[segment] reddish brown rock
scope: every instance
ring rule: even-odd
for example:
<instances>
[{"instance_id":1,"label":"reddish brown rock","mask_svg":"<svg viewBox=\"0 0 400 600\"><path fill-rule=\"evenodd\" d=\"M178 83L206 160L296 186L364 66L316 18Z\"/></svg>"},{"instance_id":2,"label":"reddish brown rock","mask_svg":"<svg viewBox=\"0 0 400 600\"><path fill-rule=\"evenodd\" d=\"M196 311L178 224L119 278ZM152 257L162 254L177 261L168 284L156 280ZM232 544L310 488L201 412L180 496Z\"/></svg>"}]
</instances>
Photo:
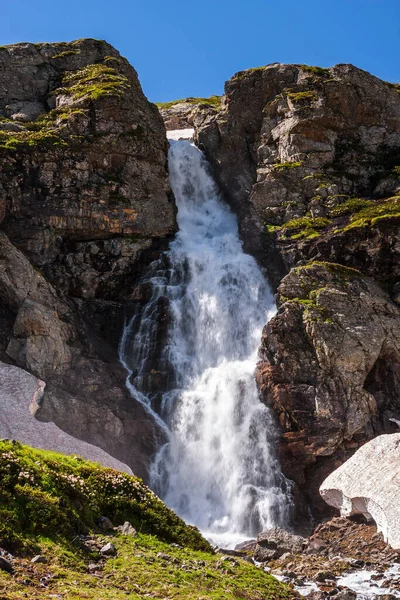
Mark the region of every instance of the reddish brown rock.
<instances>
[{"instance_id":1,"label":"reddish brown rock","mask_svg":"<svg viewBox=\"0 0 400 600\"><path fill-rule=\"evenodd\" d=\"M286 475L295 480L304 492L316 515L324 514L326 508L319 497L318 488L324 478L349 456L361 443L383 432L393 432L397 427L391 419L400 417L400 309L374 281L355 270L329 263L311 263L304 267L293 269L281 283L278 296L278 314L265 326L260 352L261 360L258 365L257 378L263 399L274 409L282 429L281 456Z\"/></svg>"}]
</instances>

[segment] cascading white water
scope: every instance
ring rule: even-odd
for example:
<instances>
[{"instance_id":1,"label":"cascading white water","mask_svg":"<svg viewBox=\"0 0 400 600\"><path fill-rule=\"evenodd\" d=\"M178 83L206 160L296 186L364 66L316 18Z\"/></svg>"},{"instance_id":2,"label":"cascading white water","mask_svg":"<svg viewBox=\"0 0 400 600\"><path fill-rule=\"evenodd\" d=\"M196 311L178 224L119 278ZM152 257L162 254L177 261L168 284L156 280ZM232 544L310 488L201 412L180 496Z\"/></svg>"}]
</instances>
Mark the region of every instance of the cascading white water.
<instances>
[{"instance_id":1,"label":"cascading white water","mask_svg":"<svg viewBox=\"0 0 400 600\"><path fill-rule=\"evenodd\" d=\"M243 252L234 215L222 200L210 175L207 163L201 152L187 141L172 141L169 154L170 182L177 202L179 231L164 260L167 264L154 263L147 279L153 283L153 294L145 309L128 323L121 344L121 357L130 370L129 384L134 395L151 406L151 394L144 394L143 381L148 381L151 350L155 348L154 316L156 307L167 300L171 319L170 329L164 349L159 354L158 367L175 372L172 383L162 396L158 411L168 428L168 440L158 453L152 467L151 484L169 506L188 522L196 525L212 539L226 544L254 534L267 527L287 524L290 503L290 486L283 476L273 451L275 430L269 411L259 400L254 375L262 327L274 310L273 299L262 273L254 259Z\"/></svg>"}]
</instances>

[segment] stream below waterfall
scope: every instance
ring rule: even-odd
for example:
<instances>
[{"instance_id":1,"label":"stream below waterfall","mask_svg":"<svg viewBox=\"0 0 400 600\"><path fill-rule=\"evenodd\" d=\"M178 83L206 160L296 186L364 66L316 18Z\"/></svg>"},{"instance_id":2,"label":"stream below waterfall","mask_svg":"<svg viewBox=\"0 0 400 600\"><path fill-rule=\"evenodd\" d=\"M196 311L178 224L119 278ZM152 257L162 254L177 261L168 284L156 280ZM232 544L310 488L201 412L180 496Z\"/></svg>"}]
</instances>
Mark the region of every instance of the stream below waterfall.
<instances>
[{"instance_id":1,"label":"stream below waterfall","mask_svg":"<svg viewBox=\"0 0 400 600\"><path fill-rule=\"evenodd\" d=\"M127 384L133 396L147 406L165 432L166 442L155 457L151 470L150 485L171 508L187 522L196 525L212 542L226 547L248 538L271 526L284 526L288 523L291 504L290 484L283 476L274 451L277 435L270 411L259 400L254 374L262 328L274 312L273 298L262 272L253 257L244 253L238 233L237 219L222 199L210 174L209 166L201 151L187 140L171 140L169 155L170 182L177 204L179 230L168 251L151 264L140 283L144 297L125 327L120 346L120 356L129 373Z\"/></svg>"}]
</instances>

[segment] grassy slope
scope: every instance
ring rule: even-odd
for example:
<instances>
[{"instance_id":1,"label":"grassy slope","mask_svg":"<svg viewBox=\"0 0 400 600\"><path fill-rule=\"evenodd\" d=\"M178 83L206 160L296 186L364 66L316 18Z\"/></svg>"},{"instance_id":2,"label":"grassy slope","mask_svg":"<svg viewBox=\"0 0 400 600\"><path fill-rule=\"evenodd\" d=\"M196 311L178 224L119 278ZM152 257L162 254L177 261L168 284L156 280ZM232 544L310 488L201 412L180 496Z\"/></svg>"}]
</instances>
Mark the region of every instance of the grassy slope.
<instances>
[{"instance_id":1,"label":"grassy slope","mask_svg":"<svg viewBox=\"0 0 400 600\"><path fill-rule=\"evenodd\" d=\"M247 562L213 554L210 547L195 528L187 526L154 495L139 479L80 459L32 449L17 443L2 441L0 445L0 547L13 552L15 572L12 576L0 570L0 599L35 598L113 599L150 597L164 599L218 599L241 598L252 600L290 598L294 595L292 590ZM97 519L103 515L108 516L116 526L129 519L140 533L135 537L122 535L113 531L107 536L96 527ZM117 547L117 555L103 560L97 550L109 540ZM31 564L31 558L38 553L46 555L47 564ZM97 563L96 572L88 572L89 563Z\"/></svg>"}]
</instances>

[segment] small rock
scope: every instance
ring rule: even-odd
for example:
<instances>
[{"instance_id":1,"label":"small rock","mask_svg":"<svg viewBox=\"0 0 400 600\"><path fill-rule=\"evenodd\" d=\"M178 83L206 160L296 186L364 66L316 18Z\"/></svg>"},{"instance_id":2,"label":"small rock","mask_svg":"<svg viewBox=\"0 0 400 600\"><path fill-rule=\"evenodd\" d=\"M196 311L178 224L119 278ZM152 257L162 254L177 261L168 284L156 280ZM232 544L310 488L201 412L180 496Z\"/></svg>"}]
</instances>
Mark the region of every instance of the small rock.
<instances>
[{"instance_id":1,"label":"small rock","mask_svg":"<svg viewBox=\"0 0 400 600\"><path fill-rule=\"evenodd\" d=\"M111 543L108 543L100 549L100 553L103 555L112 555L116 554L116 550L115 546Z\"/></svg>"},{"instance_id":2,"label":"small rock","mask_svg":"<svg viewBox=\"0 0 400 600\"><path fill-rule=\"evenodd\" d=\"M44 564L48 562L48 560L46 556L42 555L36 555L33 559L32 557L31 563L40 563Z\"/></svg>"},{"instance_id":3,"label":"small rock","mask_svg":"<svg viewBox=\"0 0 400 600\"><path fill-rule=\"evenodd\" d=\"M324 582L328 580L331 580L335 581L335 575L332 573L328 571L319 571L316 575L314 579L318 582Z\"/></svg>"},{"instance_id":4,"label":"small rock","mask_svg":"<svg viewBox=\"0 0 400 600\"><path fill-rule=\"evenodd\" d=\"M0 556L0 569L1 569L9 573L13 573L14 571L12 564L7 560L3 557Z\"/></svg>"},{"instance_id":5,"label":"small rock","mask_svg":"<svg viewBox=\"0 0 400 600\"><path fill-rule=\"evenodd\" d=\"M114 529L114 527L111 521L108 517L102 516L99 520L99 527L105 531Z\"/></svg>"},{"instance_id":6,"label":"small rock","mask_svg":"<svg viewBox=\"0 0 400 600\"><path fill-rule=\"evenodd\" d=\"M135 536L137 535L137 532L135 528L127 521L122 525L117 527L116 529L121 533L124 535L128 535Z\"/></svg>"}]
</instances>

